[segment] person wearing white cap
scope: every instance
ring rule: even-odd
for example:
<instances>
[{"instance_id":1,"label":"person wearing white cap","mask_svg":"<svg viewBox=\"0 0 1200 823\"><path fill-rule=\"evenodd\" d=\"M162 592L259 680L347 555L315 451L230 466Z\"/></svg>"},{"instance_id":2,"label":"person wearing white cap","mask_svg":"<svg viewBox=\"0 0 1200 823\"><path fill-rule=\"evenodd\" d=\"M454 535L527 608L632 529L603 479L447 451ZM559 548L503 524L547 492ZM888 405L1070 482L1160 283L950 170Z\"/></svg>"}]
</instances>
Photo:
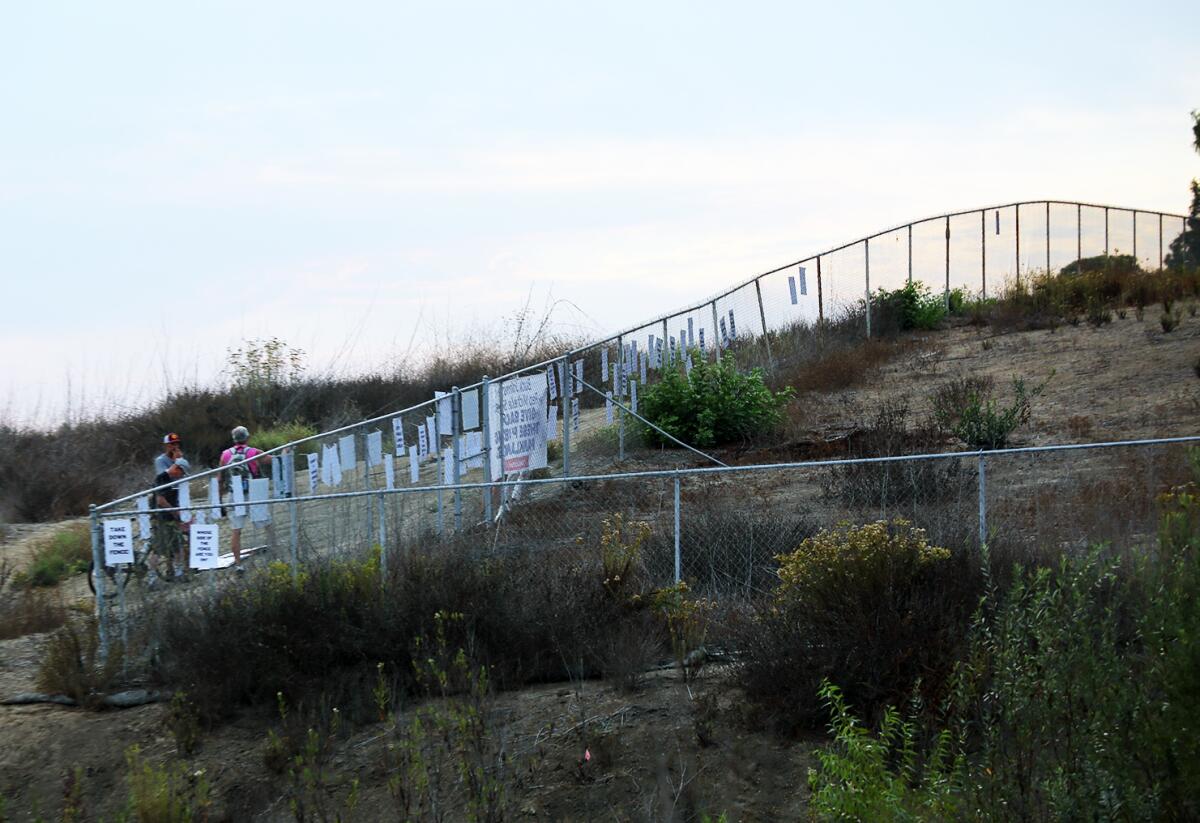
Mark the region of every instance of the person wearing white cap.
<instances>
[{"instance_id":1,"label":"person wearing white cap","mask_svg":"<svg viewBox=\"0 0 1200 823\"><path fill-rule=\"evenodd\" d=\"M269 468L272 457L255 448L248 445L249 431L245 426L237 426L231 432L232 446L224 450L220 458L220 466L228 469L222 476L222 484L227 490L234 483L241 484L244 499L249 499L249 480L262 477L264 466ZM231 535L231 549L234 557L235 569L239 573L243 571L241 560L241 532L245 524L246 516L230 515Z\"/></svg>"}]
</instances>

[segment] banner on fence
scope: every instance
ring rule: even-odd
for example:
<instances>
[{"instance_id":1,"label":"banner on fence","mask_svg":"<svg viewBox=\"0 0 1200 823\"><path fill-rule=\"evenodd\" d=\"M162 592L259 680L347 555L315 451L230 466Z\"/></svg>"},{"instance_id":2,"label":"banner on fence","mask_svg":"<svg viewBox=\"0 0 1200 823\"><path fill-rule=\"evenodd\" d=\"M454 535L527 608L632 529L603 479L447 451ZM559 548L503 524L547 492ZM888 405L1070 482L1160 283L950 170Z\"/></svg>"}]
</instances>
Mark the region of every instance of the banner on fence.
<instances>
[{"instance_id":1,"label":"banner on fence","mask_svg":"<svg viewBox=\"0 0 1200 823\"><path fill-rule=\"evenodd\" d=\"M543 372L503 381L502 388L489 392L489 448L492 477L496 478L521 471L547 467L547 417L548 389L547 374ZM503 413L501 413L500 397L503 397Z\"/></svg>"}]
</instances>

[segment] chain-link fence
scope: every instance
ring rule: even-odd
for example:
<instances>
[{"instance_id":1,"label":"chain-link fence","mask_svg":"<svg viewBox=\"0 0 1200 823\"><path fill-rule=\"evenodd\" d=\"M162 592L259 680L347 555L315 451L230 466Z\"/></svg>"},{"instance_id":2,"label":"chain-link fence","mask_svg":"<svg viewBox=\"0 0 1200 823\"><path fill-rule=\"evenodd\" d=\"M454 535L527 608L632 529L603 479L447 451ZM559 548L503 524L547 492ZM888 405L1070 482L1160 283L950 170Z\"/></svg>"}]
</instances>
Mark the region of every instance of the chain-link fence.
<instances>
[{"instance_id":1,"label":"chain-link fence","mask_svg":"<svg viewBox=\"0 0 1200 823\"><path fill-rule=\"evenodd\" d=\"M454 544L481 558L510 552L582 552L598 543L607 517L647 523L650 535L639 554L651 583L664 586L684 579L694 591L716 598L750 598L774 588L777 555L793 550L804 538L844 521L858 523L902 517L925 529L934 544L973 548L985 543L994 551L1048 557L1106 541L1126 546L1151 545L1157 532L1157 496L1192 477L1200 436L1142 441L753 466L698 468L419 486L391 486L363 453L341 467L346 491L308 494L295 477L281 476L281 486L295 493L249 503L241 542L250 564L279 559L295 570L332 555L362 553L380 546L383 564L396 552ZM114 606L121 626L128 611L183 589L165 582L154 590L129 573L150 548L155 528L176 528L170 521L152 522L143 504L92 511L93 551L97 569L106 564L112 528L133 536L134 563L107 566L108 574L95 575L102 624L106 633ZM180 508L194 524L217 525L219 557L211 571L196 573L214 589L230 574L229 538L235 506L196 504ZM205 592L194 580L184 588Z\"/></svg>"}]
</instances>

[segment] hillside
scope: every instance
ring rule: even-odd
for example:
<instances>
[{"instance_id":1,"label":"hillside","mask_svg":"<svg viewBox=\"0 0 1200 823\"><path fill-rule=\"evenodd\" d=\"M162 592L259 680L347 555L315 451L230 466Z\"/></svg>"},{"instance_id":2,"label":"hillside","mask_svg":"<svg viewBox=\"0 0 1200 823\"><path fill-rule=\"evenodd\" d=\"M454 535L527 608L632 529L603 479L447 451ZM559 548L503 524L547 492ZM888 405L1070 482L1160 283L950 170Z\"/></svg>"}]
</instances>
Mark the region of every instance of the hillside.
<instances>
[{"instance_id":1,"label":"hillside","mask_svg":"<svg viewBox=\"0 0 1200 823\"><path fill-rule=\"evenodd\" d=\"M650 672L632 693L615 681L587 680L535 686L501 694L491 715L506 742L508 795L517 818L531 820L694 819L693 814L727 812L730 820L790 820L802 815L806 802L805 776L822 737L782 738L747 723L743 702L723 665L708 666L690 689L671 666ZM1149 308L1142 322L1130 316L1097 329L1083 324L1003 334L969 325L903 337L892 356L854 386L833 392L801 394L795 402L791 425L779 442L721 453L740 462L768 462L852 453L854 431L867 427L884 401L906 400L913 420L929 414L931 393L940 383L965 375L992 377L1002 398L1014 376L1045 389L1034 401L1030 424L1017 432L1017 446L1196 434L1200 413L1200 318L1185 315L1179 328L1168 334L1160 330L1156 308ZM165 724L171 713L166 703L99 713L48 705L0 706L0 791L18 820L27 808L59 809L76 768L85 806L95 818L114 814L126 799L124 750L136 743L150 762L174 758L176 745ZM198 753L184 758L188 774L203 771L212 788L214 819L290 820L285 779L265 767L266 725L263 713L246 712L234 721L204 732ZM357 817L376 820L393 814L385 763L388 737L383 725L366 723L347 730L332 748L327 763L332 794L344 803L353 777L360 781ZM41 634L0 641L0 697L35 689L36 669L49 635ZM0 558L26 558L30 540L17 529L0 548ZM88 608L78 577L63 584L62 594ZM660 460L662 453L635 452L625 469Z\"/></svg>"}]
</instances>

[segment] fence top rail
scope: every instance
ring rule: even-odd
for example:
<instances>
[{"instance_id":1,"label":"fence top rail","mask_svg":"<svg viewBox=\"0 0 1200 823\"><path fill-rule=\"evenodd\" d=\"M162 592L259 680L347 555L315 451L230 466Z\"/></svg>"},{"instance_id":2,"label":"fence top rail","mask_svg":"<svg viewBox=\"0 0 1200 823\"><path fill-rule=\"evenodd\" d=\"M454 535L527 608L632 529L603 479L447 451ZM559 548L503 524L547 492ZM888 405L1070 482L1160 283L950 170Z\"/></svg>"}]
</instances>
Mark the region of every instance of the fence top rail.
<instances>
[{"instance_id":1,"label":"fence top rail","mask_svg":"<svg viewBox=\"0 0 1200 823\"><path fill-rule=\"evenodd\" d=\"M243 505L276 505L311 501L334 500L371 496L414 494L447 491L592 482L677 477L779 470L816 469L852 465L875 464L940 460L984 459L999 456L1069 452L1127 447L1137 447L1191 443L1200 444L1200 435L1176 437L1008 448L1004 449L910 454L880 457L856 458L731 466L697 467L536 479L510 479L494 481L363 490L273 498ZM211 502L183 507L157 507L154 512L177 512L213 509ZM103 517L132 516L145 513L137 510L103 511Z\"/></svg>"},{"instance_id":2,"label":"fence top rail","mask_svg":"<svg viewBox=\"0 0 1200 823\"><path fill-rule=\"evenodd\" d=\"M527 372L544 368L611 343L640 330L701 309L759 281L763 278L909 227L960 216L1031 205L1065 205L1154 215L1186 220L1186 215L1151 210L1067 200L1028 200L955 211L903 223L758 274L728 289L690 305L629 327L623 331L586 344L537 363L519 368L491 379L495 381L507 380ZM305 443L324 438L383 421L433 404L435 400L428 400L408 408L383 414L335 429L289 442L263 453L273 455ZM95 506L96 511L104 511L147 494L155 493L176 486L181 480L145 489ZM219 467L188 476L190 480L200 479L222 471ZM479 388L489 381L486 375L481 380L468 386L460 387L461 392Z\"/></svg>"}]
</instances>

